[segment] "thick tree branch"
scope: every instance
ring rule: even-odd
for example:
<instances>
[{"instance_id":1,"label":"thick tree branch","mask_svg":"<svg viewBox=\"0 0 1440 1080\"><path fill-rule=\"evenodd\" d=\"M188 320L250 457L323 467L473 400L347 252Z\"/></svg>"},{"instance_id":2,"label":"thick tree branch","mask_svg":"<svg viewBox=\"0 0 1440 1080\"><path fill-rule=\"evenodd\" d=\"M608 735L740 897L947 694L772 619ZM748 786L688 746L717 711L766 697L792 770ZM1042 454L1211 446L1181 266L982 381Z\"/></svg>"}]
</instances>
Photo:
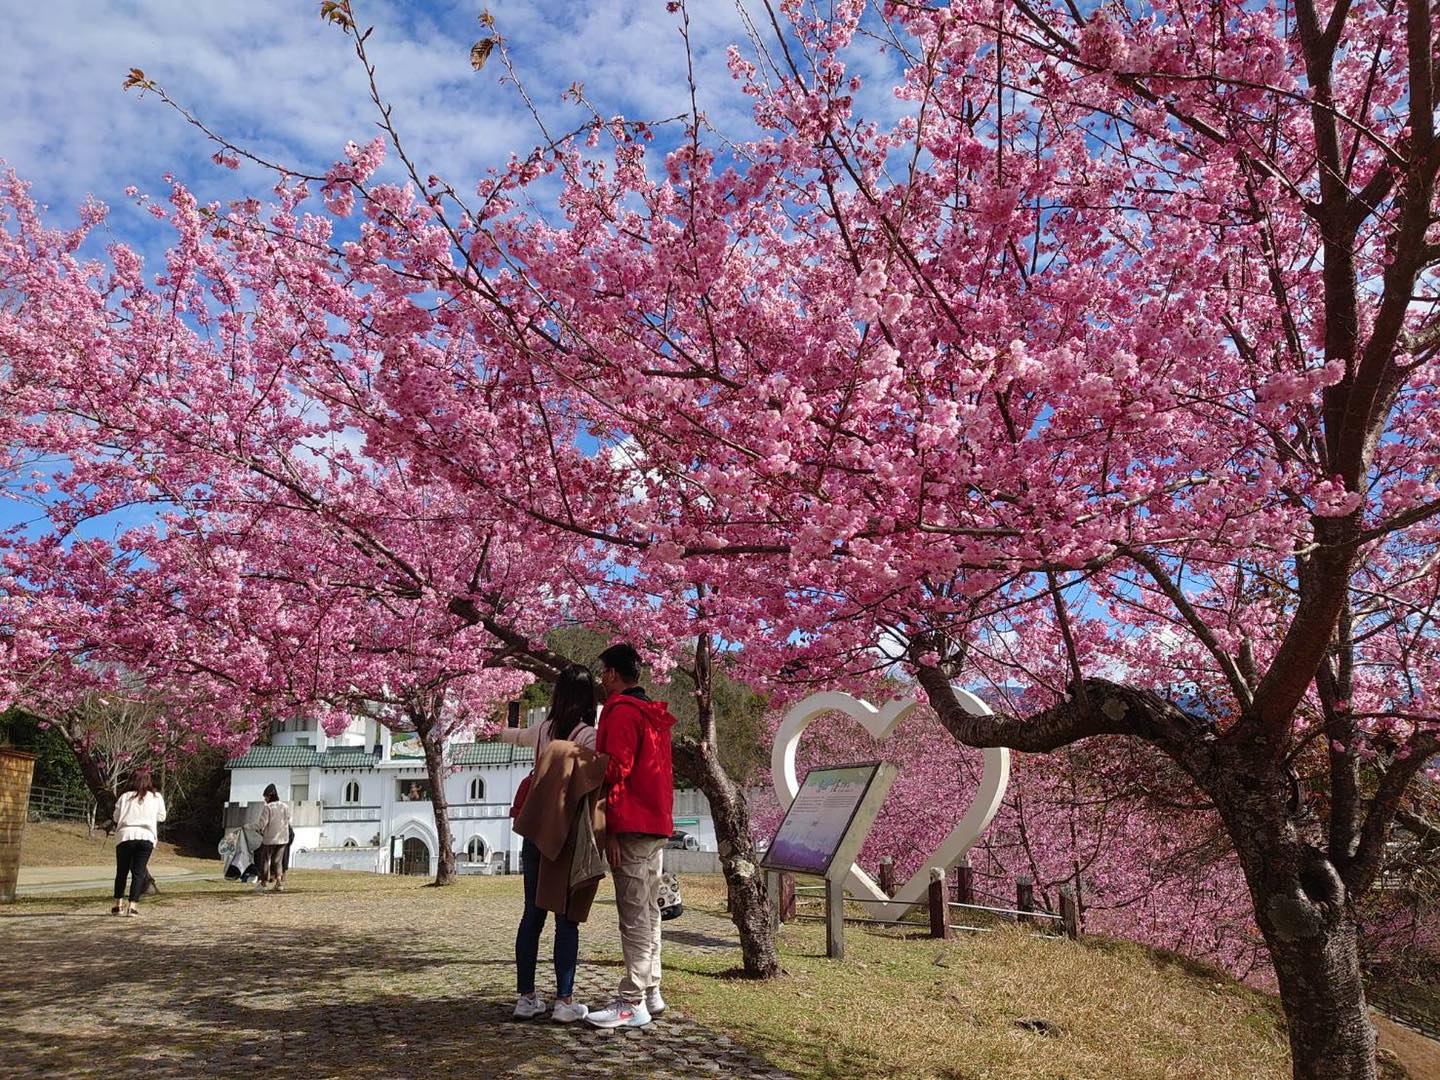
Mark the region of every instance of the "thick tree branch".
<instances>
[{"instance_id":1,"label":"thick tree branch","mask_svg":"<svg viewBox=\"0 0 1440 1080\"><path fill-rule=\"evenodd\" d=\"M1386 842L1402 801L1411 782L1426 765L1428 760L1440 752L1440 732L1422 732L1414 735L1405 743L1379 781L1363 826L1354 858L1342 867L1342 876L1351 895L1357 895L1370 888L1383 866Z\"/></svg>"}]
</instances>

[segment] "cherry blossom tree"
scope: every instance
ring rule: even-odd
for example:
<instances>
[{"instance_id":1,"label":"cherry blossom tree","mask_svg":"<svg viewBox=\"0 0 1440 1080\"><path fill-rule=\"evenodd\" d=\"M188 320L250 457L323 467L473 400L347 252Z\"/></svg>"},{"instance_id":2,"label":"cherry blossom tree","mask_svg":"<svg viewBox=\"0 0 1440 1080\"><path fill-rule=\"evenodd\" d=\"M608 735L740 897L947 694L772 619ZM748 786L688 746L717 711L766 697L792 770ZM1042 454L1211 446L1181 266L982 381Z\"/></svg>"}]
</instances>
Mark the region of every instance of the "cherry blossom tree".
<instances>
[{"instance_id":1,"label":"cherry blossom tree","mask_svg":"<svg viewBox=\"0 0 1440 1080\"><path fill-rule=\"evenodd\" d=\"M192 370L253 389L224 454L251 457L256 408L291 439L361 430L374 457L381 446L542 536L578 536L603 548L609 575L659 597L703 588L706 626L779 680L875 667L875 648L894 646L944 726L962 743L1047 753L1093 738L1128 740L1162 754L1215 809L1237 857L1279 983L1297 1076L1372 1077L1375 1053L1358 962L1358 908L1378 875L1392 823L1440 742L1427 688L1436 675L1436 444L1426 417L1435 391L1435 37L1428 5L1297 1L1266 7L1221 0L1197 10L1167 0L1091 9L1048 3L887 3L878 17L854 0L817 12L785 0L731 63L763 134L740 145L715 136L693 108L682 140L651 167L649 126L603 117L462 193L411 163L377 91L381 125L410 182L372 184L384 146L355 146L324 176L285 178L277 214L171 200L181 235L160 290L141 297L134 258L110 257L123 300L59 242L35 261L54 305L1 327L7 351L43 359L21 386L30 415L82 415L96 387L77 358L111 339L82 331L116 312L166 393L128 406L163 458L192 463L164 476L169 492L213 482L186 449L201 417ZM867 118L868 87L846 60L878 39L895 65L894 106ZM953 681L1026 685L1025 708L972 718L955 701ZM117 493L155 468L149 453L91 459ZM525 213L536 180L560 186L555 218ZM369 66L351 4L327 5ZM320 414L296 417L290 388L299 377ZM336 242L335 221L359 212L358 237ZM302 212L314 184L332 216ZM259 466L287 482L263 445ZM67 412L42 408L58 385ZM217 342L200 366L192 342Z\"/></svg>"},{"instance_id":2,"label":"cherry blossom tree","mask_svg":"<svg viewBox=\"0 0 1440 1080\"><path fill-rule=\"evenodd\" d=\"M428 417L472 410L481 384L557 402L627 454L636 498L617 519L537 451L506 467L508 497L532 520L605 540L639 576L684 572L750 615L746 647L780 652L800 634L831 655L859 655L880 636L897 641L939 718L963 743L1046 752L1095 736L1138 740L1159 750L1213 803L1236 850L1287 1008L1296 1076L1373 1076L1374 1056L1357 956L1357 904L1374 882L1396 810L1440 743L1426 689L1434 673L1435 446L1427 420L1434 370L1434 37L1429 6L1341 3L1326 11L1302 0L1281 6L1148 4L1090 10L1047 4L889 4L879 27L865 27L858 1L819 16L793 2L768 11L775 32L752 62L737 52L732 64L767 135L737 147L711 141L699 115L659 169L647 169L646 132L615 122L592 128L615 142L608 162L566 143L481 186L481 209L454 220L439 286L464 293L475 348L442 352L441 397L391 401L412 416L416 448L478 487L501 475L487 447L455 445ZM875 123L856 112L864 84L845 65L859 30L886 37L901 66L899 120ZM953 699L954 678L1026 678L1051 701L1026 713L972 718ZM517 215L507 193L547 171L561 176L563 225ZM444 218L454 194L416 177L411 199L381 228L397 239L412 205Z\"/></svg>"}]
</instances>

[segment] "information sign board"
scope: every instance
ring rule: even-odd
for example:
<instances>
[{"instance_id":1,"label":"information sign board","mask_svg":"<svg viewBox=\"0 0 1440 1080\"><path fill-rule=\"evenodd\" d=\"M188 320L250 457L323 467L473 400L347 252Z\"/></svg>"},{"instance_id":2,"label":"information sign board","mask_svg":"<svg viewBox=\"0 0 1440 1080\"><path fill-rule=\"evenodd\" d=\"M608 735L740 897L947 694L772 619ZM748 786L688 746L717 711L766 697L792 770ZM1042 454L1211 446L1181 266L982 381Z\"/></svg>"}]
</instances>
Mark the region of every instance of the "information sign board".
<instances>
[{"instance_id":1,"label":"information sign board","mask_svg":"<svg viewBox=\"0 0 1440 1080\"><path fill-rule=\"evenodd\" d=\"M766 869L829 877L833 868L845 874L894 778L894 769L876 761L812 769L805 777L763 860ZM844 854L843 863L836 857Z\"/></svg>"}]
</instances>

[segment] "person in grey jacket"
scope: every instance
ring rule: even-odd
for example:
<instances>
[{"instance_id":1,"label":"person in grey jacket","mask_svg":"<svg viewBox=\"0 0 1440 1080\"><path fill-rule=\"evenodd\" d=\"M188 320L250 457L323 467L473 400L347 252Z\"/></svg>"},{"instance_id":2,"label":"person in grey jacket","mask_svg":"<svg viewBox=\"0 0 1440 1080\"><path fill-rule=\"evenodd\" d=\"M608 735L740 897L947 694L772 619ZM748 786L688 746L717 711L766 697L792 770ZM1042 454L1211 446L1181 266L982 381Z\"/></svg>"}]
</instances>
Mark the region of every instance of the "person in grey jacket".
<instances>
[{"instance_id":1,"label":"person in grey jacket","mask_svg":"<svg viewBox=\"0 0 1440 1080\"><path fill-rule=\"evenodd\" d=\"M258 824L262 845L258 861L259 875L256 886L256 892L263 891L267 883L272 884L275 892L284 891L286 861L285 857L291 833L292 811L289 804L279 799L278 792L274 784L269 784L264 791L264 803Z\"/></svg>"}]
</instances>

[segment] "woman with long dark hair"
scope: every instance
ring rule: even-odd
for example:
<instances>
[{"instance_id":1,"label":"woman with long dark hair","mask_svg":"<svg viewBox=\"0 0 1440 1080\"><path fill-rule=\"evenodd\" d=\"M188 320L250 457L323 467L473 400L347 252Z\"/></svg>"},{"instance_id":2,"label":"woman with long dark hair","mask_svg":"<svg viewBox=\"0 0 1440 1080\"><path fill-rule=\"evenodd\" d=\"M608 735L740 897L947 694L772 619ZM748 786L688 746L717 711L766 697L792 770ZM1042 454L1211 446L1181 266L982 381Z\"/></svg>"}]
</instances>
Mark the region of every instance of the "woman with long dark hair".
<instances>
[{"instance_id":1,"label":"woman with long dark hair","mask_svg":"<svg viewBox=\"0 0 1440 1080\"><path fill-rule=\"evenodd\" d=\"M154 786L151 772L146 768L140 768L133 774L130 789L123 793L117 801L113 817L116 828L116 874L114 886L114 904L110 912L115 915L139 915L139 900L148 879L148 863L158 838L158 823L166 819L166 810L163 796ZM128 907L123 902L127 876L130 880Z\"/></svg>"},{"instance_id":2,"label":"woman with long dark hair","mask_svg":"<svg viewBox=\"0 0 1440 1080\"><path fill-rule=\"evenodd\" d=\"M568 740L593 752L595 745L596 686L592 671L578 664L563 669L554 687L550 709L545 720L531 728L501 730L501 739L515 744L535 746L537 763L552 740ZM527 838L522 844L521 863L524 880L525 909L516 936L517 1000L513 1015L526 1020L542 1014L547 1006L534 989L540 937L549 912L535 903L541 856L538 848ZM578 957L579 924L556 913L553 962L556 980L556 997L551 1019L565 1024L585 1018L586 1006L572 1002L573 986Z\"/></svg>"}]
</instances>

